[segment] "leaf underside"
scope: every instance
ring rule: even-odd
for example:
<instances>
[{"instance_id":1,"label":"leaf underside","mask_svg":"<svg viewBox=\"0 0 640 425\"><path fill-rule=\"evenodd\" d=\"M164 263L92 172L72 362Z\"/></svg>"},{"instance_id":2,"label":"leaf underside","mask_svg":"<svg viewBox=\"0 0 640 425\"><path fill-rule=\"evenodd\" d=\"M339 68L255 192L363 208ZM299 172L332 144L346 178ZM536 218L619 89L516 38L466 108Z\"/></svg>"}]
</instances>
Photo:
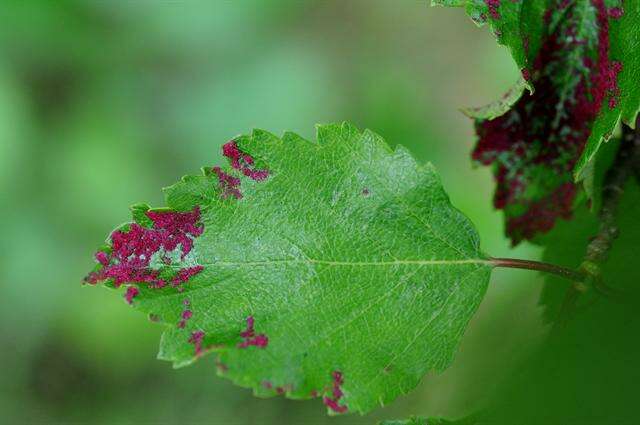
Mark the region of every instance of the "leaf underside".
<instances>
[{"instance_id":1,"label":"leaf underside","mask_svg":"<svg viewBox=\"0 0 640 425\"><path fill-rule=\"evenodd\" d=\"M134 222L117 228L96 256L98 264L85 281L127 287L126 299L137 309L168 326L162 338L159 358L173 362L176 367L184 366L209 353L217 353L218 373L262 397L283 394L292 399L321 398L331 413L366 412L413 389L428 370L440 371L449 365L466 326L486 291L491 268L479 248L477 233L468 220L451 205L431 164L420 166L402 146L392 151L379 136L344 123L318 126L316 143L287 132L281 139L260 129L227 143L222 150L231 166L204 168L203 175L186 177L165 190L167 208L152 210L144 205L133 206Z\"/></svg>"},{"instance_id":2,"label":"leaf underside","mask_svg":"<svg viewBox=\"0 0 640 425\"><path fill-rule=\"evenodd\" d=\"M514 244L550 230L559 218L569 219L579 198L578 182L603 173L593 169L600 166L596 158L603 142L608 141L621 120L633 126L640 104L640 57L637 53L640 47L640 0L515 0L469 0L455 5L464 5L474 21L480 24L489 23L499 43L506 45L533 92L524 94L502 115L482 116L476 119L477 144L472 158L481 164L493 166L497 186L493 206L505 210L506 232ZM595 186L587 181L584 187L589 198L599 197L594 192ZM447 5L452 2L437 2Z\"/></svg>"}]
</instances>

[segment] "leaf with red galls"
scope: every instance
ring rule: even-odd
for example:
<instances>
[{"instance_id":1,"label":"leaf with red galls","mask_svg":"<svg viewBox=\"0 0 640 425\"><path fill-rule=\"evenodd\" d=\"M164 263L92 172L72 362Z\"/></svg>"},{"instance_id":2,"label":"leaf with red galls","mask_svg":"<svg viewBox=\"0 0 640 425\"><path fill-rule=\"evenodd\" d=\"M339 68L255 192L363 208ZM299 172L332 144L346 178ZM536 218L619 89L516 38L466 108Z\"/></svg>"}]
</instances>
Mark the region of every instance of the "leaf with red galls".
<instances>
[{"instance_id":1,"label":"leaf with red galls","mask_svg":"<svg viewBox=\"0 0 640 425\"><path fill-rule=\"evenodd\" d=\"M393 150L378 136L345 123L319 126L316 143L287 132L282 139L257 129L251 136L239 136L221 147L227 166L206 166L201 176L188 176L165 190L168 207L156 210L140 204L133 207L135 222L116 229L94 259L98 263L86 282L128 287L125 297L134 307L166 325L158 357L182 367L215 352L218 373L262 396L283 396L300 399L318 398L330 414L366 412L416 386L427 372L448 367L465 327L485 292L491 267L481 250L474 227L451 204L432 165L419 165L403 147Z\"/></svg>"},{"instance_id":2,"label":"leaf with red galls","mask_svg":"<svg viewBox=\"0 0 640 425\"><path fill-rule=\"evenodd\" d=\"M638 7L624 7L622 0L553 0L545 5L541 2L486 1L493 25L502 18L497 13L508 5L519 8L518 18L510 27L512 33L519 32L525 55L513 54L524 78L534 89L533 93L525 93L503 114L497 117L479 117L476 121L477 144L472 156L480 164L493 166L496 183L494 206L505 211L506 231L514 245L525 239L530 239L553 228L558 219L570 219L580 190L576 181L584 178L585 167L594 166L594 157L601 143L611 135L620 118L633 121L640 105L640 89L632 77L640 72L640 58L628 42L640 36ZM588 197L594 197L590 185L586 185Z\"/></svg>"}]
</instances>

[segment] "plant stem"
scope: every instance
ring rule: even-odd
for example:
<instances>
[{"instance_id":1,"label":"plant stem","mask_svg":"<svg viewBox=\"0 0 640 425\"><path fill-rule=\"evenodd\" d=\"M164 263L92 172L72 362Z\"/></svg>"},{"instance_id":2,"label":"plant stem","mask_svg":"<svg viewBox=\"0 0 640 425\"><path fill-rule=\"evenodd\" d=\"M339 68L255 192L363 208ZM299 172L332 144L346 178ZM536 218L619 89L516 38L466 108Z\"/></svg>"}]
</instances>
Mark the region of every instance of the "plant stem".
<instances>
[{"instance_id":1,"label":"plant stem","mask_svg":"<svg viewBox=\"0 0 640 425\"><path fill-rule=\"evenodd\" d=\"M624 191L624 186L630 176L637 172L640 165L640 135L638 126L640 122L639 118L635 131L624 125L621 144L614 164L607 174L603 189L603 203L599 215L600 222L598 234L593 238L587 247L584 261L598 264L604 262L611 247L618 234L616 223L616 216L618 205Z\"/></svg>"},{"instance_id":2,"label":"plant stem","mask_svg":"<svg viewBox=\"0 0 640 425\"><path fill-rule=\"evenodd\" d=\"M634 175L638 177L640 173L640 116L637 117L635 130L625 125L622 128L622 140L613 165L607 172L602 193L603 203L598 215L600 222L597 235L588 243L583 262L579 269L591 278L594 288L605 294L609 294L613 291L603 283L601 276L601 266L606 260L609 252L619 232L616 223L616 219L619 203L623 193L625 184L630 177ZM577 303L580 293L584 291L584 285L574 283L567 291L557 323L562 324L568 321Z\"/></svg>"},{"instance_id":3,"label":"plant stem","mask_svg":"<svg viewBox=\"0 0 640 425\"><path fill-rule=\"evenodd\" d=\"M523 269L534 270L553 274L569 280L573 282L582 282L587 278L587 274L582 271L548 263L536 261L507 258L491 258L489 261L493 266L498 267Z\"/></svg>"}]
</instances>

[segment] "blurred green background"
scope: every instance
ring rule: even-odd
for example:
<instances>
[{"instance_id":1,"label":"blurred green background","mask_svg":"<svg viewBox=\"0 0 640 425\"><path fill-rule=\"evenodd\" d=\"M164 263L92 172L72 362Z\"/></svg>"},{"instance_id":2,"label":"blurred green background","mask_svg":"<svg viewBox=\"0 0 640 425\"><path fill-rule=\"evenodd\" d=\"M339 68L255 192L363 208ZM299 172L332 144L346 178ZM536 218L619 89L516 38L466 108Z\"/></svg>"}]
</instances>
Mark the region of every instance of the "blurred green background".
<instances>
[{"instance_id":1,"label":"blurred green background","mask_svg":"<svg viewBox=\"0 0 640 425\"><path fill-rule=\"evenodd\" d=\"M328 418L321 401L262 400L216 376L212 358L178 371L155 359L161 328L130 308L117 293L79 284L93 264L92 253L116 224L129 220L128 206L138 201L162 206L161 187L220 160L221 143L256 126L279 134L288 129L313 139L315 123L347 120L380 133L392 144L405 144L420 160L434 162L454 203L477 224L487 253L536 259L542 250L526 243L513 251L504 237L501 214L491 210L492 180L489 169L473 169L469 155L473 142L472 124L457 108L486 103L500 95L519 75L506 50L496 44L488 30L476 28L461 11L427 7L429 2L409 0L224 0L181 2L130 0L96 1L6 1L0 7L0 197L2 208L0 256L0 362L0 423L54 423L371 424L380 419L420 414L461 416L481 407L510 375L517 361L540 341L546 330L538 303L542 280L534 273L501 270L494 273L488 296L470 326L454 365L442 375L428 375L416 391L369 415Z\"/></svg>"}]
</instances>

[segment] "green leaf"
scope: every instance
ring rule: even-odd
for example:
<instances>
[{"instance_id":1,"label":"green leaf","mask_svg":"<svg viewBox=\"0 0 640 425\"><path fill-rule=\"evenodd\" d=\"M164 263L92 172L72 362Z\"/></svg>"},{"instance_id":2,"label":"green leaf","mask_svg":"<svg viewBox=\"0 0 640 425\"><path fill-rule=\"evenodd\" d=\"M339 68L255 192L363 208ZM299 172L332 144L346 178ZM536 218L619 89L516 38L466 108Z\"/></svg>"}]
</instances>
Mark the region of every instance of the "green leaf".
<instances>
[{"instance_id":1,"label":"green leaf","mask_svg":"<svg viewBox=\"0 0 640 425\"><path fill-rule=\"evenodd\" d=\"M591 128L591 133L583 152L575 167L576 179L580 180L585 177L585 169L590 163L595 161L601 146L608 141L621 121L635 129L637 115L640 108L640 87L638 83L640 76L640 57L638 53L640 34L640 0L626 0L618 6L623 14L618 18L609 20L609 55L611 64L619 64L620 70L613 82L613 96L609 98L608 105L602 107Z\"/></svg>"},{"instance_id":2,"label":"green leaf","mask_svg":"<svg viewBox=\"0 0 640 425\"><path fill-rule=\"evenodd\" d=\"M232 167L205 167L203 175L186 177L165 190L168 209L145 211L144 205L133 208L137 223L125 225L110 236L109 246L96 254L99 264L87 278L88 283L106 282L110 286L128 285L127 298L135 308L168 325L161 342L159 358L172 361L176 367L187 365L208 353L217 352L218 372L241 386L252 388L259 397L283 393L294 400L321 397L332 412L366 412L413 389L428 371L445 369L451 362L465 328L484 295L491 270L486 256L480 251L477 233L469 221L451 205L431 164L419 165L402 146L392 151L380 137L369 130L361 132L347 123L317 126L317 143L288 132L281 138L260 130L236 138L222 148Z\"/></svg>"},{"instance_id":3,"label":"green leaf","mask_svg":"<svg viewBox=\"0 0 640 425\"><path fill-rule=\"evenodd\" d=\"M452 420L436 417L422 417L412 416L411 418L404 420L389 420L380 422L379 425L479 425L485 423L483 418L486 416L486 412L483 411L457 420Z\"/></svg>"},{"instance_id":4,"label":"green leaf","mask_svg":"<svg viewBox=\"0 0 640 425\"><path fill-rule=\"evenodd\" d=\"M619 137L614 137L601 147L597 156L591 161L587 165L583 171L583 185L586 191L592 195L590 199L591 203L590 208L593 211L599 211L601 206L603 185L607 172L613 164L621 141Z\"/></svg>"},{"instance_id":5,"label":"green leaf","mask_svg":"<svg viewBox=\"0 0 640 425\"><path fill-rule=\"evenodd\" d=\"M523 93L503 115L495 116L516 97L510 95L495 108L475 114L478 142L472 157L481 164L493 166L497 185L494 206L505 211L506 232L515 244L549 231L560 218L569 219L580 196L576 182L583 181L588 197L597 199L597 185L592 181L597 153L603 142L610 137L621 120L633 125L640 105L640 88L637 83L640 72L640 57L637 53L637 41L640 36L640 0L600 0L560 0L536 1L468 0L465 9L476 22L487 20L495 31L502 35L499 41L508 46L524 77L535 90L531 93Z\"/></svg>"},{"instance_id":6,"label":"green leaf","mask_svg":"<svg viewBox=\"0 0 640 425\"><path fill-rule=\"evenodd\" d=\"M439 425L443 423L440 419L429 419L421 417L411 417L410 419L404 420L389 420L380 422L379 425Z\"/></svg>"},{"instance_id":7,"label":"green leaf","mask_svg":"<svg viewBox=\"0 0 640 425\"><path fill-rule=\"evenodd\" d=\"M502 115L510 109L522 96L526 87L526 81L521 77L500 99L480 107L465 107L460 110L467 116L474 119L487 120L493 119Z\"/></svg>"}]
</instances>

